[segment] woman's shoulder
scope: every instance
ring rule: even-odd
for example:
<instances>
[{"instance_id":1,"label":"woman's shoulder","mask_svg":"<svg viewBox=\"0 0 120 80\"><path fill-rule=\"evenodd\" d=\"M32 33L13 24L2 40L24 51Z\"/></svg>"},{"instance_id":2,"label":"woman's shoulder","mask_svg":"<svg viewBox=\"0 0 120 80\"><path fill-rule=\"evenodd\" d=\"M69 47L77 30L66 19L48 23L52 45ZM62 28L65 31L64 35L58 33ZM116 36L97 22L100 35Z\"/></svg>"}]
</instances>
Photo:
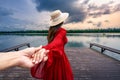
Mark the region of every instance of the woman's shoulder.
<instances>
[{"instance_id":1,"label":"woman's shoulder","mask_svg":"<svg viewBox=\"0 0 120 80\"><path fill-rule=\"evenodd\" d=\"M66 30L63 28L59 28L56 34L56 35L59 34L66 34Z\"/></svg>"},{"instance_id":2,"label":"woman's shoulder","mask_svg":"<svg viewBox=\"0 0 120 80\"><path fill-rule=\"evenodd\" d=\"M67 31L63 28L60 28L59 31L65 32Z\"/></svg>"}]
</instances>

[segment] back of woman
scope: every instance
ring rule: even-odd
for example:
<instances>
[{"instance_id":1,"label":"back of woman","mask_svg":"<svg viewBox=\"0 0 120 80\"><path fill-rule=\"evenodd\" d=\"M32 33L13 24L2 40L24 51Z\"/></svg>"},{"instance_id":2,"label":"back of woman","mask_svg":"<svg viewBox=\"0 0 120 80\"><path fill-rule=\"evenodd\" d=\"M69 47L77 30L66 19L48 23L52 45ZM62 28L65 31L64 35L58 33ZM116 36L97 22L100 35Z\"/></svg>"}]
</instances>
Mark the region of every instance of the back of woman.
<instances>
[{"instance_id":1,"label":"back of woman","mask_svg":"<svg viewBox=\"0 0 120 80\"><path fill-rule=\"evenodd\" d=\"M31 69L31 73L33 77L40 78L42 78L44 80L73 80L73 76L71 66L70 68L70 64L66 55L64 49L65 44L67 43L66 30L62 28L61 27L63 23L67 18L68 17L68 13L63 13L59 10L54 11L51 15L51 23L50 27L51 26L49 30L47 40L48 38L48 44L42 47L44 48L48 50L49 50L48 56L48 60L47 61L42 63L42 62L36 65ZM41 64L45 63L44 64L44 65Z\"/></svg>"}]
</instances>

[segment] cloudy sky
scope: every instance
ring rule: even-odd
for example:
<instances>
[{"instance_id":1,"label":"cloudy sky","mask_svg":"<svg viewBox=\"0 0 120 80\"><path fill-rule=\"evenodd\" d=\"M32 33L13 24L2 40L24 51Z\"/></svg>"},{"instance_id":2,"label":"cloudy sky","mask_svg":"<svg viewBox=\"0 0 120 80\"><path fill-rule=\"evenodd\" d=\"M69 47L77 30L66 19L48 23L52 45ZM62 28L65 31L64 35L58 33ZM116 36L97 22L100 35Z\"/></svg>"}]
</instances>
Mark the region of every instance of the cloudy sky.
<instances>
[{"instance_id":1,"label":"cloudy sky","mask_svg":"<svg viewBox=\"0 0 120 80\"><path fill-rule=\"evenodd\" d=\"M7 30L37 30L48 29L49 27L49 22L50 18L49 16L51 12L52 11L58 9L59 9L64 12L68 12L70 15L68 19L68 21L65 25L65 28L68 29L86 29L105 28L119 28L120 26L120 1L118 0L0 0L0 31Z\"/></svg>"}]
</instances>

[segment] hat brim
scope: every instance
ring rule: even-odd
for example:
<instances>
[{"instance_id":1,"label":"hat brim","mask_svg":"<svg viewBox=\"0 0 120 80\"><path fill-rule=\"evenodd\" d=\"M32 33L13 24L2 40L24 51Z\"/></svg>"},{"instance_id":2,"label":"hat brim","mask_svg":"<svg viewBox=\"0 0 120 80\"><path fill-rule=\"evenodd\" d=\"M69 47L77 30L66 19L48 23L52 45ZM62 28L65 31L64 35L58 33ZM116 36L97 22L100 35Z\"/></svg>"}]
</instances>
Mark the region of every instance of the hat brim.
<instances>
[{"instance_id":1,"label":"hat brim","mask_svg":"<svg viewBox=\"0 0 120 80\"><path fill-rule=\"evenodd\" d=\"M68 18L69 14L70 13L62 13L59 19L56 21L51 20L50 22L50 26L55 26L61 23L62 22L63 22Z\"/></svg>"}]
</instances>

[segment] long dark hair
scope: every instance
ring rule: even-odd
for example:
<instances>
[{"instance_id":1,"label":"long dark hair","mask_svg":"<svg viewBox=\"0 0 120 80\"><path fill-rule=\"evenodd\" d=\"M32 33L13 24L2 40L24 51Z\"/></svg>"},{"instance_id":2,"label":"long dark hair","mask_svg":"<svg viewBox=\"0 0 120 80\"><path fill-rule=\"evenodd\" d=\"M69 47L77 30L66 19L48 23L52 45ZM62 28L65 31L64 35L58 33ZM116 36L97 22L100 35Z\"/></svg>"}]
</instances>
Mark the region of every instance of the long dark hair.
<instances>
[{"instance_id":1,"label":"long dark hair","mask_svg":"<svg viewBox=\"0 0 120 80\"><path fill-rule=\"evenodd\" d=\"M49 44L54 38L55 36L55 34L60 27L62 26L63 22L55 26L50 26L48 33L48 37L47 38Z\"/></svg>"}]
</instances>

